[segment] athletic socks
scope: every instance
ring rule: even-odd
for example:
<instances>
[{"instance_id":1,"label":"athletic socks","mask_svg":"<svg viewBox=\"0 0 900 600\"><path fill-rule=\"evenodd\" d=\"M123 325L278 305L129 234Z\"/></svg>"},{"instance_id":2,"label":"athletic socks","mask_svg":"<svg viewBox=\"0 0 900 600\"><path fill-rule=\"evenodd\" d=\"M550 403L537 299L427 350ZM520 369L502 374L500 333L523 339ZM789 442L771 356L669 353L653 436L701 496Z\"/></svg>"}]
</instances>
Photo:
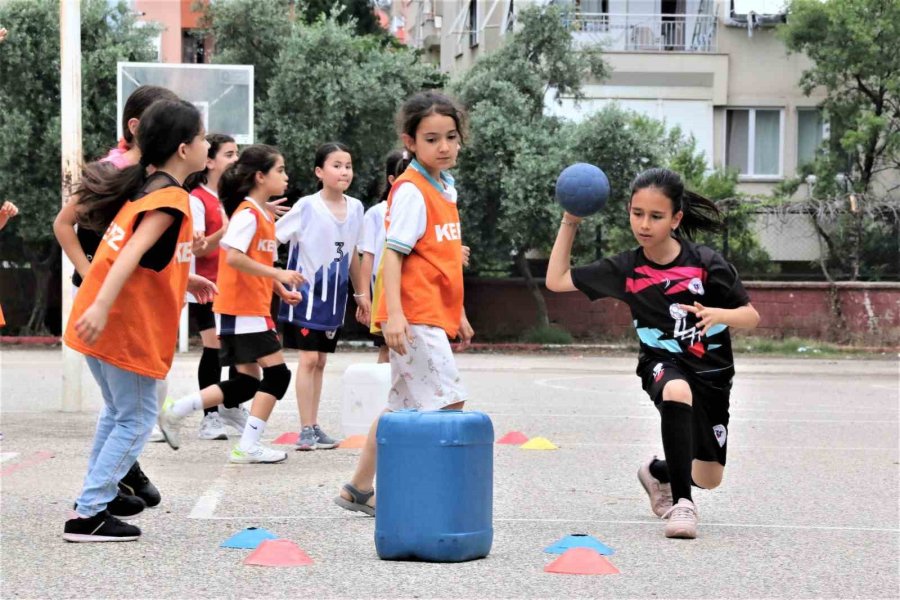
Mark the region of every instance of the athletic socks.
<instances>
[{"instance_id":1,"label":"athletic socks","mask_svg":"<svg viewBox=\"0 0 900 600\"><path fill-rule=\"evenodd\" d=\"M691 500L691 479L693 452L693 411L692 406L681 402L671 401L663 401L660 409L662 441L674 504L681 498Z\"/></svg>"},{"instance_id":2,"label":"athletic socks","mask_svg":"<svg viewBox=\"0 0 900 600\"><path fill-rule=\"evenodd\" d=\"M198 379L199 389L202 390L210 386L220 382L221 372L221 368L218 356L218 349L204 347L201 356L198 368ZM204 409L204 415L218 412L218 406Z\"/></svg>"},{"instance_id":3,"label":"athletic socks","mask_svg":"<svg viewBox=\"0 0 900 600\"><path fill-rule=\"evenodd\" d=\"M650 474L661 483L670 483L670 479L667 465L664 460L654 459L649 466Z\"/></svg>"},{"instance_id":4,"label":"athletic socks","mask_svg":"<svg viewBox=\"0 0 900 600\"><path fill-rule=\"evenodd\" d=\"M249 451L258 444L265 429L266 421L260 419L251 415L248 419L239 443L239 449L243 451Z\"/></svg>"},{"instance_id":5,"label":"athletic socks","mask_svg":"<svg viewBox=\"0 0 900 600\"><path fill-rule=\"evenodd\" d=\"M178 417L187 417L189 414L202 408L202 401L200 396L200 392L195 392L174 402L171 409L172 413Z\"/></svg>"}]
</instances>

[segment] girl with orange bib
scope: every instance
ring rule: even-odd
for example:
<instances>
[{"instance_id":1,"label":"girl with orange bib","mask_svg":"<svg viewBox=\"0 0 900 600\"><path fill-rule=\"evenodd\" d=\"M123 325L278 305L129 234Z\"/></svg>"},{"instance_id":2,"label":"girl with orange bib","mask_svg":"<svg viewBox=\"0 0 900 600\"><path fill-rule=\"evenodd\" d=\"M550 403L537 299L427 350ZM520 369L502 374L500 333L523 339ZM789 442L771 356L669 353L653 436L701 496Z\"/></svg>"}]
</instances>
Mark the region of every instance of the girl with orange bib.
<instances>
[{"instance_id":1,"label":"girl with orange bib","mask_svg":"<svg viewBox=\"0 0 900 600\"><path fill-rule=\"evenodd\" d=\"M235 366L237 377L210 386L175 401L167 400L160 414L159 425L172 449L180 448L180 427L185 417L195 411L220 405L233 409L253 397L253 404L239 443L231 451L229 462L238 464L282 462L287 458L286 453L263 446L260 442L267 421L277 401L283 397L290 383L291 373L285 363L281 345L270 312L272 289L287 303L296 305L302 299L301 295L288 289L299 285L305 280L298 272L274 268L277 250L275 231L275 212L265 204L271 197L284 195L288 180L283 157L276 148L265 145L253 145L244 149L239 159L221 176L219 194L230 220L225 234L219 243L224 252L220 253L218 272L219 295L213 306L220 343L219 359L222 366Z\"/></svg>"},{"instance_id":2,"label":"girl with orange bib","mask_svg":"<svg viewBox=\"0 0 900 600\"><path fill-rule=\"evenodd\" d=\"M193 238L188 196L181 184L187 176L203 168L208 148L199 111L189 102L160 100L145 111L139 126L140 164L114 171L94 162L85 168L77 193L76 209L79 225L105 233L75 300L63 341L84 355L103 396L104 408L99 419L83 488L75 504L75 514L65 523L63 539L76 542L130 541L138 539L141 530L110 515L106 505L117 495L117 484L136 461L150 435L158 411L156 383L166 377L173 359L180 311L186 290L205 301L210 301L217 288L206 279L189 274ZM156 167L152 176L146 176L148 166Z\"/></svg>"},{"instance_id":3,"label":"girl with orange bib","mask_svg":"<svg viewBox=\"0 0 900 600\"><path fill-rule=\"evenodd\" d=\"M388 198L386 244L376 283L375 301L372 311L372 329L382 330L390 353L392 383L388 400L388 410L414 409L419 410L462 409L468 396L459 376L448 338L460 338L463 346L468 345L474 334L463 308L463 256L456 190L452 178L446 171L455 165L463 134L464 113L448 97L436 92L423 92L414 96L403 105L400 116L401 139L413 158L408 168L395 181ZM350 482L344 485L334 502L343 508L374 515L375 508L373 484L376 464L376 421L371 428L356 470Z\"/></svg>"}]
</instances>

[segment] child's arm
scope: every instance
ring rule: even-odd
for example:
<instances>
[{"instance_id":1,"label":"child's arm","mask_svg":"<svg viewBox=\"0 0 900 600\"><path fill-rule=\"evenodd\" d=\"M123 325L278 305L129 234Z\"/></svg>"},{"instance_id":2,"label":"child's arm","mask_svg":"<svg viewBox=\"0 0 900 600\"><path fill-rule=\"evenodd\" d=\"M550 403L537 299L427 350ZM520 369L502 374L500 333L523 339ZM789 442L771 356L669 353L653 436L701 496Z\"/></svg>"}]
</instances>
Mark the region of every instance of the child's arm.
<instances>
[{"instance_id":1,"label":"child's arm","mask_svg":"<svg viewBox=\"0 0 900 600\"><path fill-rule=\"evenodd\" d=\"M360 266L361 272L361 278L366 282L371 282L374 268L374 254L365 250L362 254L362 258Z\"/></svg>"},{"instance_id":2,"label":"child's arm","mask_svg":"<svg viewBox=\"0 0 900 600\"><path fill-rule=\"evenodd\" d=\"M354 290L353 298L358 308L357 313L357 320L364 324L368 323L371 306L371 300L369 294L369 279L365 274L362 267L361 262L355 253L351 256L349 270Z\"/></svg>"},{"instance_id":3,"label":"child's arm","mask_svg":"<svg viewBox=\"0 0 900 600\"><path fill-rule=\"evenodd\" d=\"M86 276L90 263L80 244L75 230L76 220L76 214L75 207L77 200L73 195L66 203L55 218L53 225L53 231L62 249L68 258L73 264L75 269L82 278Z\"/></svg>"},{"instance_id":4,"label":"child's arm","mask_svg":"<svg viewBox=\"0 0 900 600\"><path fill-rule=\"evenodd\" d=\"M205 237L206 244L205 248L194 252L194 256L201 258L210 254L219 248L219 243L226 231L228 223L228 219L223 210L222 212L222 227L210 236Z\"/></svg>"},{"instance_id":5,"label":"child's arm","mask_svg":"<svg viewBox=\"0 0 900 600\"><path fill-rule=\"evenodd\" d=\"M9 201L5 201L0 208L0 231L4 228L10 219L14 217L18 214L18 209L13 203Z\"/></svg>"},{"instance_id":6,"label":"child's arm","mask_svg":"<svg viewBox=\"0 0 900 600\"><path fill-rule=\"evenodd\" d=\"M382 275L384 283L384 298L387 310L387 321L383 327L384 340L390 348L402 356L406 354L406 340L411 341L411 334L408 322L402 308L400 289L402 262L406 256L386 246L382 260Z\"/></svg>"},{"instance_id":7,"label":"child's arm","mask_svg":"<svg viewBox=\"0 0 900 600\"><path fill-rule=\"evenodd\" d=\"M474 330L469 322L464 308L463 307L461 322L460 320L459 335L461 342L459 346L459 350L463 350L469 346L474 335Z\"/></svg>"},{"instance_id":8,"label":"child's arm","mask_svg":"<svg viewBox=\"0 0 900 600\"><path fill-rule=\"evenodd\" d=\"M119 253L103 282L95 299L78 320L74 326L76 334L86 343L90 345L97 341L106 325L109 311L125 283L137 266L144 255L159 239L163 234L175 221L175 217L158 209L146 213L132 236Z\"/></svg>"},{"instance_id":9,"label":"child's arm","mask_svg":"<svg viewBox=\"0 0 900 600\"><path fill-rule=\"evenodd\" d=\"M705 335L709 328L718 324L722 324L732 328L743 329L754 329L760 321L759 315L751 303L737 308L729 309L702 306L698 301L691 305L679 305L685 310L698 316L697 327L701 329L701 333Z\"/></svg>"},{"instance_id":10,"label":"child's arm","mask_svg":"<svg viewBox=\"0 0 900 600\"><path fill-rule=\"evenodd\" d=\"M545 281L545 285L549 290L557 292L568 292L577 290L571 276L571 249L574 242L578 224L582 219L565 212L550 256Z\"/></svg>"},{"instance_id":11,"label":"child's arm","mask_svg":"<svg viewBox=\"0 0 900 600\"><path fill-rule=\"evenodd\" d=\"M267 277L271 278L289 287L300 286L306 279L298 272L291 270L285 270L264 265L251 258L236 248L228 248L226 256L226 263L233 268L251 275Z\"/></svg>"},{"instance_id":12,"label":"child's arm","mask_svg":"<svg viewBox=\"0 0 900 600\"><path fill-rule=\"evenodd\" d=\"M273 280L273 292L289 305L295 306L302 301L302 295L300 292L289 290L280 282L276 280Z\"/></svg>"}]
</instances>

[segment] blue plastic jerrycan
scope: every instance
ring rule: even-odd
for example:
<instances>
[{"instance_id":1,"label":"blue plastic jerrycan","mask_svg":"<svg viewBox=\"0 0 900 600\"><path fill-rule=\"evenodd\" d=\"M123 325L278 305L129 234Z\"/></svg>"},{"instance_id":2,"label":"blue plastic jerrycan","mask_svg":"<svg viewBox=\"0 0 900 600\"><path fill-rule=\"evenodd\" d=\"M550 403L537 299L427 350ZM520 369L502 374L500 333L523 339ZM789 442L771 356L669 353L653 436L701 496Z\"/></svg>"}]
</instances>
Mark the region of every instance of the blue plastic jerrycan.
<instances>
[{"instance_id":1,"label":"blue plastic jerrycan","mask_svg":"<svg viewBox=\"0 0 900 600\"><path fill-rule=\"evenodd\" d=\"M491 420L484 413L440 410L431 412L403 411L384 414L380 419L377 432L377 499L375 541L378 557L388 560L418 560L438 562L460 562L488 556L492 543L493 442L494 434Z\"/></svg>"}]
</instances>

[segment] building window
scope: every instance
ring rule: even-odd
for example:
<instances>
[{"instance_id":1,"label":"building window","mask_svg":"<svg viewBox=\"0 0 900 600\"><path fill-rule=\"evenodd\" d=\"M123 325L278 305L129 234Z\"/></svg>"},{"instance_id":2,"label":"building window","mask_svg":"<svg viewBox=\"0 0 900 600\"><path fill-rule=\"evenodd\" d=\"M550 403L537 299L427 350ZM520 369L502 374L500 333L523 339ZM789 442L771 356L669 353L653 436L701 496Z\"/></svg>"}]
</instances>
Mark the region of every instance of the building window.
<instances>
[{"instance_id":1,"label":"building window","mask_svg":"<svg viewBox=\"0 0 900 600\"><path fill-rule=\"evenodd\" d=\"M826 125L820 109L799 109L798 114L798 134L797 163L799 167L813 162L826 136Z\"/></svg>"},{"instance_id":2,"label":"building window","mask_svg":"<svg viewBox=\"0 0 900 600\"><path fill-rule=\"evenodd\" d=\"M782 177L782 111L778 109L728 109L726 115L726 165L730 168L736 168L741 175L748 177Z\"/></svg>"},{"instance_id":3,"label":"building window","mask_svg":"<svg viewBox=\"0 0 900 600\"><path fill-rule=\"evenodd\" d=\"M470 48L477 47L479 43L478 28L478 9L477 0L470 0L468 10L468 20L469 42Z\"/></svg>"}]
</instances>

